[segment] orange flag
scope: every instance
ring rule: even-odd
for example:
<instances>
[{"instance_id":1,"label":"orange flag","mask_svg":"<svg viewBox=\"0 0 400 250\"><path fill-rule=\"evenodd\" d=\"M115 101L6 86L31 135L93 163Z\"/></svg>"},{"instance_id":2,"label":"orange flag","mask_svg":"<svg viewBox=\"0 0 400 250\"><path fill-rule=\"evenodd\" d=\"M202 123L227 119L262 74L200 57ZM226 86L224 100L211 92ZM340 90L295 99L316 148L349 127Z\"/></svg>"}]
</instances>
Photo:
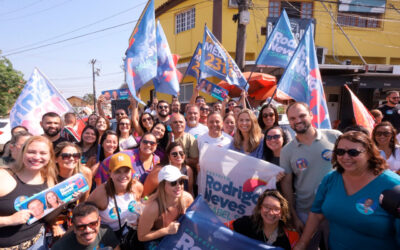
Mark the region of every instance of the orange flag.
<instances>
[{"instance_id":1,"label":"orange flag","mask_svg":"<svg viewBox=\"0 0 400 250\"><path fill-rule=\"evenodd\" d=\"M349 87L345 84L345 86L351 95L352 101L353 110L355 118L357 125L362 126L369 130L370 134L372 134L372 131L375 125L374 117L372 116L368 110L352 91L351 91Z\"/></svg>"}]
</instances>

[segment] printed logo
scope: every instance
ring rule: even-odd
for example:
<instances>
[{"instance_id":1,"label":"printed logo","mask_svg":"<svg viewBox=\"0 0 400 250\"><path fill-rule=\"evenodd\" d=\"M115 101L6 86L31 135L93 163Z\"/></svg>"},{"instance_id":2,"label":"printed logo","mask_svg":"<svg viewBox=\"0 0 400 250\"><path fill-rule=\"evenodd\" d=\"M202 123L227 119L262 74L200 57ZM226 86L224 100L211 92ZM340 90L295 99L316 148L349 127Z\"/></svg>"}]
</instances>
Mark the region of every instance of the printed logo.
<instances>
[{"instance_id":1,"label":"printed logo","mask_svg":"<svg viewBox=\"0 0 400 250\"><path fill-rule=\"evenodd\" d=\"M376 202L371 198L363 198L359 200L358 200L356 204L356 208L358 212L365 215L369 215L373 214L376 208L378 203Z\"/></svg>"},{"instance_id":2,"label":"printed logo","mask_svg":"<svg viewBox=\"0 0 400 250\"><path fill-rule=\"evenodd\" d=\"M114 219L118 219L117 211L115 207L113 207L109 212L109 216L110 218L116 220ZM121 213L121 209L119 208L118 207L118 212Z\"/></svg>"},{"instance_id":3,"label":"printed logo","mask_svg":"<svg viewBox=\"0 0 400 250\"><path fill-rule=\"evenodd\" d=\"M393 114L393 110L389 109L391 110L387 110L386 113L388 115L392 115Z\"/></svg>"},{"instance_id":4,"label":"printed logo","mask_svg":"<svg viewBox=\"0 0 400 250\"><path fill-rule=\"evenodd\" d=\"M243 192L253 192L257 190L256 194L257 193L266 185L267 185L267 182L258 178L249 178L251 179L247 179L243 184ZM261 191L261 192L262 193L264 190ZM259 187L261 188L258 188Z\"/></svg>"},{"instance_id":5,"label":"printed logo","mask_svg":"<svg viewBox=\"0 0 400 250\"><path fill-rule=\"evenodd\" d=\"M299 158L296 162L296 167L300 170L304 170L308 167L308 163L306 159L304 158Z\"/></svg>"},{"instance_id":6,"label":"printed logo","mask_svg":"<svg viewBox=\"0 0 400 250\"><path fill-rule=\"evenodd\" d=\"M133 200L129 203L128 208L128 210L132 213L140 214L141 207L139 203L135 200Z\"/></svg>"},{"instance_id":7,"label":"printed logo","mask_svg":"<svg viewBox=\"0 0 400 250\"><path fill-rule=\"evenodd\" d=\"M321 156L324 160L329 161L331 161L332 157L332 150L326 149L322 151Z\"/></svg>"}]
</instances>

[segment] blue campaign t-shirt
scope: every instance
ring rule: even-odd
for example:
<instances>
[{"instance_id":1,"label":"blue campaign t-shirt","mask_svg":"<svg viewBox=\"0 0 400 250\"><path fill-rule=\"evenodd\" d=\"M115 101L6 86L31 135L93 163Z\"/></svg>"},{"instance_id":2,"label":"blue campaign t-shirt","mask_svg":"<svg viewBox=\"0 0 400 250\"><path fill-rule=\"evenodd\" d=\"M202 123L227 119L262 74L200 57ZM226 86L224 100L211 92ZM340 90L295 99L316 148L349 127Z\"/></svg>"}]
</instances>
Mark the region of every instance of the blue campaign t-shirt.
<instances>
[{"instance_id":1,"label":"blue campaign t-shirt","mask_svg":"<svg viewBox=\"0 0 400 250\"><path fill-rule=\"evenodd\" d=\"M356 193L352 195L347 195L344 185L343 179L341 174L335 171L330 173L325 176L318 189L311 211L315 213L322 213L329 222L330 227L329 244L330 248L334 250L339 249L400 249L400 220L387 213L379 204L379 197L382 191L387 189L391 189L395 186L400 184L400 177L396 174L388 170L386 170Z\"/></svg>"}]
</instances>

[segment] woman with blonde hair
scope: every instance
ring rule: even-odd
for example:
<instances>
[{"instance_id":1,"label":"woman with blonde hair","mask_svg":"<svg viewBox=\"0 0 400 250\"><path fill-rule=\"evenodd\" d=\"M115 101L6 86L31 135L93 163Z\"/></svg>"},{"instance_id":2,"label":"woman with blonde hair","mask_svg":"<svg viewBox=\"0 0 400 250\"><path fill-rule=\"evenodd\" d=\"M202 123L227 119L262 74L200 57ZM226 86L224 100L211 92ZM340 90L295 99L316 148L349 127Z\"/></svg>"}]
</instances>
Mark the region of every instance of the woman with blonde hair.
<instances>
[{"instance_id":1,"label":"woman with blonde hair","mask_svg":"<svg viewBox=\"0 0 400 250\"><path fill-rule=\"evenodd\" d=\"M243 109L238 113L237 124L237 129L233 137L234 139L230 147L230 149L261 159L263 154L263 136L261 132L261 129L257 121L257 118L250 109Z\"/></svg>"},{"instance_id":2,"label":"woman with blonde hair","mask_svg":"<svg viewBox=\"0 0 400 250\"><path fill-rule=\"evenodd\" d=\"M52 144L46 137L40 136L33 136L27 140L23 147L15 165L11 169L5 168L0 169L0 231L0 248L18 249L22 246L33 249L46 249L46 243L44 233L44 224L43 220L39 220L29 225L27 222L32 216L30 211L25 209L17 211L14 205L25 199L50 187L54 186L56 175L55 170L54 153Z\"/></svg>"},{"instance_id":3,"label":"woman with blonde hair","mask_svg":"<svg viewBox=\"0 0 400 250\"><path fill-rule=\"evenodd\" d=\"M178 230L179 226L178 218L183 214L193 201L192 197L188 192L184 191L184 180L188 178L185 174L184 176L176 166L168 165L163 167L158 174L158 180L159 184L156 193L151 196L144 209L139 221L138 230L138 239L145 242L146 249L153 249L153 247L157 246L163 237L169 234L176 234Z\"/></svg>"}]
</instances>

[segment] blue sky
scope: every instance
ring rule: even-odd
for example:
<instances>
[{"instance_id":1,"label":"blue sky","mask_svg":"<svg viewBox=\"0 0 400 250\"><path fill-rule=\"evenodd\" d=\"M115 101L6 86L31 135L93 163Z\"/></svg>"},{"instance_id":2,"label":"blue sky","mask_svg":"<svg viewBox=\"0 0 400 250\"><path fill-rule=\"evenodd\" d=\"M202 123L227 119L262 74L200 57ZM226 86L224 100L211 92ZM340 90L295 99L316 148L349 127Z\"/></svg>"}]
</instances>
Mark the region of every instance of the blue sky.
<instances>
[{"instance_id":1,"label":"blue sky","mask_svg":"<svg viewBox=\"0 0 400 250\"><path fill-rule=\"evenodd\" d=\"M0 50L13 64L14 68L22 72L27 81L34 68L38 67L54 84L66 98L73 96L82 96L87 93L92 93L92 71L90 59L97 59L96 67L100 69L100 76L96 78L96 91L98 96L102 90L119 88L125 79L122 68L124 53L128 46L128 39L145 5L148 0L51 0L0 0ZM12 55L7 54L63 40L126 23L132 21L132 23L90 35L53 45Z\"/></svg>"}]
</instances>

